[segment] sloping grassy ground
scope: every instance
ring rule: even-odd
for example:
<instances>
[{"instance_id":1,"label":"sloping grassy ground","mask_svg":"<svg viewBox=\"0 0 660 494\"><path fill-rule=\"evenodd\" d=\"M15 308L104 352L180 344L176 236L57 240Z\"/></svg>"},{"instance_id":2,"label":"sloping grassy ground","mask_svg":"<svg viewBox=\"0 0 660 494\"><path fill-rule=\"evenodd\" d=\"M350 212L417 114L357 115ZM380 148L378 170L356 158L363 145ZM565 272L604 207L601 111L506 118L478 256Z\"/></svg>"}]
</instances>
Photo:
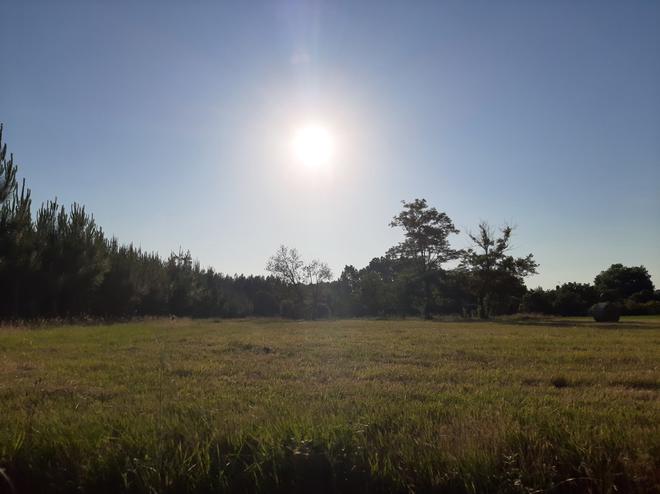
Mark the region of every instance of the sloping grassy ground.
<instances>
[{"instance_id":1,"label":"sloping grassy ground","mask_svg":"<svg viewBox=\"0 0 660 494\"><path fill-rule=\"evenodd\" d=\"M106 326L0 330L0 490L23 492L436 492L660 492L660 318L630 318L617 325L595 325L585 319L472 323L355 320L326 322L244 321L164 321Z\"/></svg>"}]
</instances>

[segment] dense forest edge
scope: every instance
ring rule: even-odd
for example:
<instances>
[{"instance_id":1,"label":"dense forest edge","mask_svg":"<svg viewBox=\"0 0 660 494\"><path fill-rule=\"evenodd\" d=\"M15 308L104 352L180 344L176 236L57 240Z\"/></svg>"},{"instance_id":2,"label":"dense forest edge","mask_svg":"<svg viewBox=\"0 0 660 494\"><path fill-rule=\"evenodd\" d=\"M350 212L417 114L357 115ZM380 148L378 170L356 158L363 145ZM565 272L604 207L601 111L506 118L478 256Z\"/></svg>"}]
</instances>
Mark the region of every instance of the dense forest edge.
<instances>
[{"instance_id":1,"label":"dense forest edge","mask_svg":"<svg viewBox=\"0 0 660 494\"><path fill-rule=\"evenodd\" d=\"M294 318L367 317L405 317L447 315L484 318L521 312L569 316L587 315L594 304L603 300L616 304L624 315L660 314L660 295L645 267L614 264L596 276L593 283L565 283L552 289L528 289L523 280L539 268L532 254L520 258L511 255L512 226L495 228L483 221L468 236L471 247L454 250L450 241L460 233L447 214L429 206L424 198L402 203L402 211L394 217L389 226L402 229L405 239L361 269L347 265L336 280L326 263L316 260L305 262L297 249L281 246L267 262L268 275L228 275L201 266L187 250L180 249L165 259L132 244L123 244L113 237L108 237L83 205L74 203L68 209L54 198L33 211L30 189L19 179L13 155L7 153L0 124L0 322L98 318L110 320L144 316L239 317L257 316Z\"/></svg>"}]
</instances>

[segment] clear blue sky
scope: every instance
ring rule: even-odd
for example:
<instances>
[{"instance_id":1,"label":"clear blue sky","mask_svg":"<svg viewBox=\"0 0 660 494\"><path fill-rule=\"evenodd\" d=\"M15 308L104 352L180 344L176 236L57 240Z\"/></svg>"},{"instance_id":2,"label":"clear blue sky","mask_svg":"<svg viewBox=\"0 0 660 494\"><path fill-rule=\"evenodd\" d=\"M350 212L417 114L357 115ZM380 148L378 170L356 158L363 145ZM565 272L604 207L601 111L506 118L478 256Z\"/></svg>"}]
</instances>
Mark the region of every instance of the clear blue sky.
<instances>
[{"instance_id":1,"label":"clear blue sky","mask_svg":"<svg viewBox=\"0 0 660 494\"><path fill-rule=\"evenodd\" d=\"M589 281L612 262L646 266L660 286L660 2L549 1L545 2L366 2L180 2L3 1L0 10L0 120L6 124L5 136L38 203L55 196L64 203L83 202L107 233L166 255L182 245L205 265L227 273L263 273L266 259L282 243L297 247L305 257L326 259L338 275L346 263L360 267L398 241L401 234L387 226L403 199L422 197L451 216L461 230L473 229L480 220L517 225L516 253L533 252L542 267L527 285L550 287L564 281ZM311 120L325 124L336 140L335 156L322 173L304 170L293 162L289 144L294 129ZM467 245L463 233L454 245Z\"/></svg>"}]
</instances>

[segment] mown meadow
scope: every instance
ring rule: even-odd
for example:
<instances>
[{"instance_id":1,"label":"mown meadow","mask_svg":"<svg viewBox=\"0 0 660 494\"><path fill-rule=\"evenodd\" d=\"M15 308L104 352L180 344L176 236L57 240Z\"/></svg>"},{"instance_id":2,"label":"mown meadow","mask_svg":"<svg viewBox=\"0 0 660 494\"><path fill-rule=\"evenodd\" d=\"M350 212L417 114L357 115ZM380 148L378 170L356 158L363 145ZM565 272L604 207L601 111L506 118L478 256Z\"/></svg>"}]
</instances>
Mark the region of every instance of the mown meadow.
<instances>
[{"instance_id":1,"label":"mown meadow","mask_svg":"<svg viewBox=\"0 0 660 494\"><path fill-rule=\"evenodd\" d=\"M7 492L547 492L660 492L660 318L630 317L617 324L596 325L586 319L502 320L488 322L344 320L295 322L278 320L159 320L101 326L65 326L34 329L0 328L0 491Z\"/></svg>"}]
</instances>

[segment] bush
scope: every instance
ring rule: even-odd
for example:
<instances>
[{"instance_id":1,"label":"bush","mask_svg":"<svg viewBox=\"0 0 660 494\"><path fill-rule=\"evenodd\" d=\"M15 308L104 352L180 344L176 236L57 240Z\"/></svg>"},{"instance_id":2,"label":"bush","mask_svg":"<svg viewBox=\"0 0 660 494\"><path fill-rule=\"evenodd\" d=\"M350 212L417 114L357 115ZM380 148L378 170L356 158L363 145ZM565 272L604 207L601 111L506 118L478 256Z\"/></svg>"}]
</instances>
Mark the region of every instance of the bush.
<instances>
[{"instance_id":1,"label":"bush","mask_svg":"<svg viewBox=\"0 0 660 494\"><path fill-rule=\"evenodd\" d=\"M641 303L634 300L633 301L632 297L624 301L623 309L623 313L627 315L656 315L660 314L660 301L654 300L649 301Z\"/></svg>"}]
</instances>

